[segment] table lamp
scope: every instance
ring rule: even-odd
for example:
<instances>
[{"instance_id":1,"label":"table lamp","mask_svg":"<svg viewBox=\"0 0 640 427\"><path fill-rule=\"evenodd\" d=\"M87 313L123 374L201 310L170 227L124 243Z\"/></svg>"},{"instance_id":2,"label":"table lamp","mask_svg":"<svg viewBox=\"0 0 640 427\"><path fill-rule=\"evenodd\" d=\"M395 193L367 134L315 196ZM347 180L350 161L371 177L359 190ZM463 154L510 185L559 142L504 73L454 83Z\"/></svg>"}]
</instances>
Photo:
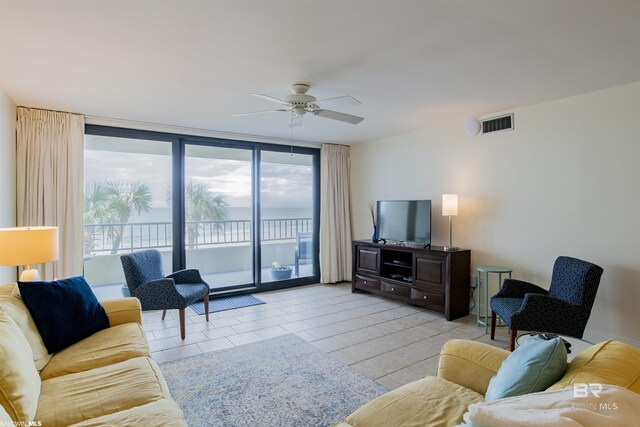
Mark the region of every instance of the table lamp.
<instances>
[{"instance_id":1,"label":"table lamp","mask_svg":"<svg viewBox=\"0 0 640 427\"><path fill-rule=\"evenodd\" d=\"M58 227L54 227L39 226L37 227L22 227L6 228L0 229L0 265L9 266L27 266L20 276L20 281L37 281L41 279L40 274L37 269L31 269L32 265L51 262L59 259L59 231Z\"/></svg>"},{"instance_id":2,"label":"table lamp","mask_svg":"<svg viewBox=\"0 0 640 427\"><path fill-rule=\"evenodd\" d=\"M459 249L457 247L453 247L452 242L452 216L458 216L458 194L443 194L442 199L442 216L449 216L449 246L445 246L444 249L446 251L456 251Z\"/></svg>"}]
</instances>

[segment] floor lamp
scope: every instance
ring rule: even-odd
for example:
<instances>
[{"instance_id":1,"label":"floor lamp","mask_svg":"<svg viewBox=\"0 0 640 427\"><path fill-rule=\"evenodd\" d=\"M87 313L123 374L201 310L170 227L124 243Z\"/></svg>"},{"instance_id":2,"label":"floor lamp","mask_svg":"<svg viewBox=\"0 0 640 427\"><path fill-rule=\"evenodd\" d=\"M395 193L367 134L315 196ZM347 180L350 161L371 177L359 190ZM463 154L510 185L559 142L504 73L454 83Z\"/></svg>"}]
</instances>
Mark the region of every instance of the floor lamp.
<instances>
[{"instance_id":1,"label":"floor lamp","mask_svg":"<svg viewBox=\"0 0 640 427\"><path fill-rule=\"evenodd\" d=\"M15 227L0 229L0 265L9 266L27 266L20 276L20 281L37 281L41 280L40 272L31 266L59 260L59 231L58 227Z\"/></svg>"},{"instance_id":2,"label":"floor lamp","mask_svg":"<svg viewBox=\"0 0 640 427\"><path fill-rule=\"evenodd\" d=\"M453 247L452 242L452 217L458 215L458 194L443 194L442 199L442 216L449 216L449 246L445 246L444 249L446 251L456 251L460 248Z\"/></svg>"}]
</instances>

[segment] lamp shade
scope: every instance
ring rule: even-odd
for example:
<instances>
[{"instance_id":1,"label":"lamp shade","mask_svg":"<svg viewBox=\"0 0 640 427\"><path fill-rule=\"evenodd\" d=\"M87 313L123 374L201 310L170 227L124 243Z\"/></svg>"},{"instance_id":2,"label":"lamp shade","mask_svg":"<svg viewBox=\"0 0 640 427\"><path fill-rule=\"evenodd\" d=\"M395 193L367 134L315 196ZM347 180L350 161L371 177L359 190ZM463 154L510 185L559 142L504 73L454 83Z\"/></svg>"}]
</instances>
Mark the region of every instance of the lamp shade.
<instances>
[{"instance_id":1,"label":"lamp shade","mask_svg":"<svg viewBox=\"0 0 640 427\"><path fill-rule=\"evenodd\" d=\"M0 229L0 265L11 266L18 266L40 264L55 261L59 259L59 232L58 227L16 227Z\"/></svg>"},{"instance_id":2,"label":"lamp shade","mask_svg":"<svg viewBox=\"0 0 640 427\"><path fill-rule=\"evenodd\" d=\"M458 216L458 194L443 194L442 199L442 216Z\"/></svg>"}]
</instances>

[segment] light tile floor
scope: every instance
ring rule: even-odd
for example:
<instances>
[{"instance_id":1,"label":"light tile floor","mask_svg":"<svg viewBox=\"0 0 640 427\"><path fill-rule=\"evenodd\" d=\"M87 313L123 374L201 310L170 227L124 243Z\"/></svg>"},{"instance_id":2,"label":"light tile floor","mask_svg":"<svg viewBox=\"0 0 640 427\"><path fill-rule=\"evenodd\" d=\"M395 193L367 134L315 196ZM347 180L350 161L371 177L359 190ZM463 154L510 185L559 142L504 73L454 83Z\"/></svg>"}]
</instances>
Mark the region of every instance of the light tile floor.
<instances>
[{"instance_id":1,"label":"light tile floor","mask_svg":"<svg viewBox=\"0 0 640 427\"><path fill-rule=\"evenodd\" d=\"M158 363L246 344L289 333L294 333L327 353L331 354L365 375L392 389L436 372L439 352L442 345L451 338L462 338L480 341L504 348L508 348L508 336L506 328L498 328L495 341L491 341L482 328L475 325L475 314L448 323L442 314L366 293L352 293L350 282L336 285L313 285L255 294L267 304L210 314L210 321L206 322L205 317L188 308L186 319L186 340L179 339L178 310L169 311L163 322L160 311L143 312L143 325L147 334L153 357Z\"/></svg>"}]
</instances>

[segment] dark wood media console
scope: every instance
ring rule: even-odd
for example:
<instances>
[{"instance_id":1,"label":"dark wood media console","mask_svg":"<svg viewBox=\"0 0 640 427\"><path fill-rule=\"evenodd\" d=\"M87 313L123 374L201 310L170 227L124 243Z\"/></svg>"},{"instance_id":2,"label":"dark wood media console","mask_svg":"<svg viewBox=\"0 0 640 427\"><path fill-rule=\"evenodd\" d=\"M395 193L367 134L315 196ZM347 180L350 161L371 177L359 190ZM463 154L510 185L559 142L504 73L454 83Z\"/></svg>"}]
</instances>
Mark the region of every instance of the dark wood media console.
<instances>
[{"instance_id":1,"label":"dark wood media console","mask_svg":"<svg viewBox=\"0 0 640 427\"><path fill-rule=\"evenodd\" d=\"M441 247L427 248L374 243L370 241L353 241L353 259L352 292L365 291L403 301L407 303L445 313L446 319L451 320L468 315L470 296L470 250L462 250L447 252Z\"/></svg>"}]
</instances>

